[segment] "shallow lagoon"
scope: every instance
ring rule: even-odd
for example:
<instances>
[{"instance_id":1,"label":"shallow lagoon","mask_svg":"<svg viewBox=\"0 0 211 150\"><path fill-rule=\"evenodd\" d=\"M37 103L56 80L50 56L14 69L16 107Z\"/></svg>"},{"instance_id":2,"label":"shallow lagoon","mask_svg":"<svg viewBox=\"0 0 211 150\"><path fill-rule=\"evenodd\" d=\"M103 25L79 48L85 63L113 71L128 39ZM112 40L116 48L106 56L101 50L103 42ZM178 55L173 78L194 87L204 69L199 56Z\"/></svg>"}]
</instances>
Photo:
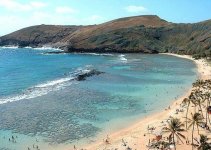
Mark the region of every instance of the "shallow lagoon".
<instances>
[{"instance_id":1,"label":"shallow lagoon","mask_svg":"<svg viewBox=\"0 0 211 150\"><path fill-rule=\"evenodd\" d=\"M0 143L0 148L7 149L23 150L34 145L39 145L41 149L58 149L69 146L69 144L76 145L93 142L98 136L103 136L121 128L126 127L142 117L166 108L175 98L182 95L190 88L193 81L197 78L196 67L192 61L171 56L161 55L132 54L120 55L116 54L110 55L82 54L72 54L46 55L44 52L53 50L15 49L0 49L0 100L2 103L0 106L0 134L2 139ZM78 81L72 80L73 74L79 70L85 70L91 68L96 69L105 73L88 78L84 81ZM13 135L18 136L17 143L8 142L8 138ZM8 103L3 102L13 101Z\"/></svg>"}]
</instances>

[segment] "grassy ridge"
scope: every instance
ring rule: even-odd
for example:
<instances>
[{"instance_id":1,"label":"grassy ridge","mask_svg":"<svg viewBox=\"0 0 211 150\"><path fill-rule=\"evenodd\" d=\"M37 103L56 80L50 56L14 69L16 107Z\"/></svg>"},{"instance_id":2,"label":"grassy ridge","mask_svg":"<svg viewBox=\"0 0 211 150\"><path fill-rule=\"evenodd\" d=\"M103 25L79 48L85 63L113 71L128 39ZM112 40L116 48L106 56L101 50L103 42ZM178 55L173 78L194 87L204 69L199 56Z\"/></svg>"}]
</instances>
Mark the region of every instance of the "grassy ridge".
<instances>
[{"instance_id":1,"label":"grassy ridge","mask_svg":"<svg viewBox=\"0 0 211 150\"><path fill-rule=\"evenodd\" d=\"M192 24L179 24L171 23L159 18L158 16L148 15L146 16L139 16L122 18L98 25L86 26L66 26L44 25L34 26L22 29L7 35L0 37L0 46L11 45L17 45L21 47L29 46L34 47L47 46L58 47L69 52L142 52L146 53L169 52L192 55L197 58L200 57L211 56L211 20Z\"/></svg>"}]
</instances>

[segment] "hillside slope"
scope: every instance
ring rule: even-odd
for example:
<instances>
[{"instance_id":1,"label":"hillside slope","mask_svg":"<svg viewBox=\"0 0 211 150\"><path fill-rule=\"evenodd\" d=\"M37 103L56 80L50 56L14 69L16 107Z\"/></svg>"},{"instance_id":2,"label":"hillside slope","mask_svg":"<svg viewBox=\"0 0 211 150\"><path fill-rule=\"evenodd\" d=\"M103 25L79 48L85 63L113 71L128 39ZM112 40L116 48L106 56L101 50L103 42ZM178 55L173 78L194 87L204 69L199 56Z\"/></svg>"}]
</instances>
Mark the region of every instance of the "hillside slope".
<instances>
[{"instance_id":1,"label":"hillside slope","mask_svg":"<svg viewBox=\"0 0 211 150\"><path fill-rule=\"evenodd\" d=\"M166 51L204 56L206 54L210 54L211 50L211 20L193 24L179 24L171 23L159 18L158 16L150 15L140 16L122 18L98 25L86 26L66 26L44 25L34 26L22 29L7 35L0 37L0 46L11 45L17 45L21 47L29 46L34 47L50 46L60 48L68 52L142 52L149 53L166 52Z\"/></svg>"}]
</instances>

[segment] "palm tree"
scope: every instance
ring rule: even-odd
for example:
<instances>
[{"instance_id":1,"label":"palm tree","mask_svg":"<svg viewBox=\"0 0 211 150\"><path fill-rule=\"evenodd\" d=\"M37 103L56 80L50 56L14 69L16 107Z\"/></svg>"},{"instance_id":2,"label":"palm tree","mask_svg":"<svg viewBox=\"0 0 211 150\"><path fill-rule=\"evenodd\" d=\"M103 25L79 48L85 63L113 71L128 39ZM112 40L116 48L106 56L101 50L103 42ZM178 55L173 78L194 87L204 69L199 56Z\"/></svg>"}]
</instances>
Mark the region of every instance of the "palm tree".
<instances>
[{"instance_id":1,"label":"palm tree","mask_svg":"<svg viewBox=\"0 0 211 150\"><path fill-rule=\"evenodd\" d=\"M195 113L196 111L196 109L198 104L196 100L197 99L195 93L195 91L191 92L191 93L189 97L191 103L194 104L195 107L193 108L195 108L194 111Z\"/></svg>"},{"instance_id":2,"label":"palm tree","mask_svg":"<svg viewBox=\"0 0 211 150\"><path fill-rule=\"evenodd\" d=\"M196 100L195 98L197 105L198 105L200 110L202 111L202 105L205 101L206 100L206 96L201 90L197 89L196 91L195 89L195 96ZM203 112L202 115L203 117Z\"/></svg>"},{"instance_id":3,"label":"palm tree","mask_svg":"<svg viewBox=\"0 0 211 150\"><path fill-rule=\"evenodd\" d=\"M196 113L193 115L192 113L191 116L192 116L191 119L187 118L188 119L188 123L190 123L188 127L188 130L192 125L192 150L193 148L193 141L194 137L193 137L195 125L197 126L198 133L199 135L199 125L203 123L203 118L201 114L200 113Z\"/></svg>"},{"instance_id":4,"label":"palm tree","mask_svg":"<svg viewBox=\"0 0 211 150\"><path fill-rule=\"evenodd\" d=\"M199 140L200 146L199 144L198 150L210 150L211 148L211 144L209 143L208 142L209 138L208 137L204 135L200 135L200 142Z\"/></svg>"},{"instance_id":5,"label":"palm tree","mask_svg":"<svg viewBox=\"0 0 211 150\"><path fill-rule=\"evenodd\" d=\"M207 109L210 105L211 99L211 94L208 92L205 93L205 95L206 107ZM211 126L211 123L208 112L206 109L206 126L208 124L208 120Z\"/></svg>"},{"instance_id":6,"label":"palm tree","mask_svg":"<svg viewBox=\"0 0 211 150\"><path fill-rule=\"evenodd\" d=\"M182 103L186 105L187 105L186 114L186 131L187 129L187 117L189 109L189 108L191 101L189 98L185 98L185 100L184 98Z\"/></svg>"},{"instance_id":7,"label":"palm tree","mask_svg":"<svg viewBox=\"0 0 211 150\"><path fill-rule=\"evenodd\" d=\"M185 139L185 136L180 133L186 130L185 129L181 128L185 125L181 123L179 119L175 118L171 118L170 122L168 122L168 127L164 127L163 130L164 133L170 133L169 138L169 142L171 142L171 139L174 145L175 149L176 150L175 135L177 139L178 139L183 143L182 139L181 138Z\"/></svg>"},{"instance_id":8,"label":"palm tree","mask_svg":"<svg viewBox=\"0 0 211 150\"><path fill-rule=\"evenodd\" d=\"M199 79L200 80L197 80L194 84L193 82L193 87L201 87L204 83L204 81Z\"/></svg>"},{"instance_id":9,"label":"palm tree","mask_svg":"<svg viewBox=\"0 0 211 150\"><path fill-rule=\"evenodd\" d=\"M196 107L197 105L199 107L198 111L199 109L203 118L204 117L203 115L202 106L203 102L204 104L205 99L204 99L199 98L195 99Z\"/></svg>"}]
</instances>

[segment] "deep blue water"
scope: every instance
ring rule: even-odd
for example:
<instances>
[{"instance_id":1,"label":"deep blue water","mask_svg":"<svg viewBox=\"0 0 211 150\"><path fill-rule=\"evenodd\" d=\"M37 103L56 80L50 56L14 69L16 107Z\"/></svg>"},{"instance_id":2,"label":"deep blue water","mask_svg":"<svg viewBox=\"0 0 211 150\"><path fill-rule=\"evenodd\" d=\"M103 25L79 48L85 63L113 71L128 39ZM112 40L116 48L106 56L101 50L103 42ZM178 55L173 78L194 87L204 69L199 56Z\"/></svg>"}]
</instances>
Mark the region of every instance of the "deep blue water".
<instances>
[{"instance_id":1,"label":"deep blue water","mask_svg":"<svg viewBox=\"0 0 211 150\"><path fill-rule=\"evenodd\" d=\"M59 144L80 142L85 139L86 141L91 140L98 135L105 132L110 132L119 128L125 127L130 123L145 115L158 111L168 106L174 99L183 94L190 88L193 81L197 79L196 66L192 61L171 56L163 55L131 54L120 55L120 54L105 55L89 54L45 54L49 50L43 49L37 50L28 48L18 49L0 48L0 128L5 136L9 136L10 131L22 136L26 135L30 137L38 136L45 140L45 143ZM99 75L90 77L83 81L77 81L73 80L75 74L93 69L99 70L105 73ZM0 148L13 148L11 145L0 143ZM23 143L13 149L22 149Z\"/></svg>"}]
</instances>

